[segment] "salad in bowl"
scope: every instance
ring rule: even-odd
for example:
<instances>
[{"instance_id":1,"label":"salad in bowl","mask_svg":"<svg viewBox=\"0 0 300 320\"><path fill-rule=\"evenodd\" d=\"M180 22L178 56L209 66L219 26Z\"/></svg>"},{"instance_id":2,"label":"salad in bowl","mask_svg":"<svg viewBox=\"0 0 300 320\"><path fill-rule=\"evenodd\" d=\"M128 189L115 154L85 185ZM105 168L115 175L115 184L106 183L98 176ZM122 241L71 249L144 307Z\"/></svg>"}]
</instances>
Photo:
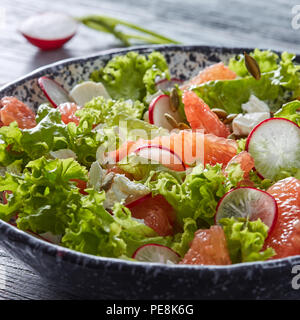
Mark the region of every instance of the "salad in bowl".
<instances>
[{"instance_id":1,"label":"salad in bowl","mask_svg":"<svg viewBox=\"0 0 300 320\"><path fill-rule=\"evenodd\" d=\"M47 75L37 79L45 100L35 112L24 102L13 96L0 96L0 154L2 202L0 208L1 219L34 236L76 251L99 256L129 260L170 264L223 265L283 258L300 254L300 95L300 66L294 62L294 55L285 52L280 55L270 51L256 49L248 54L242 52L228 61L211 64L189 79L171 77L167 60L160 52L154 51L146 55L135 52L115 56L102 67L94 70L87 80L74 83L72 90L66 91L64 83L59 83Z\"/></svg>"}]
</instances>

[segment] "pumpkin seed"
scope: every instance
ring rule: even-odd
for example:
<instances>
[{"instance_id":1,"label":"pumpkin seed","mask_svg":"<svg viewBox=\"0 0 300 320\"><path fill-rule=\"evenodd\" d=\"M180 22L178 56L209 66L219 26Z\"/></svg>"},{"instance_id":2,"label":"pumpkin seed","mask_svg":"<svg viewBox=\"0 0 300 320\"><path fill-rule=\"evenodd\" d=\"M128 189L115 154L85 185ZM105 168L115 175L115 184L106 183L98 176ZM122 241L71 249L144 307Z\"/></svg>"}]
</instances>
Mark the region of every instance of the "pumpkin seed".
<instances>
[{"instance_id":1,"label":"pumpkin seed","mask_svg":"<svg viewBox=\"0 0 300 320\"><path fill-rule=\"evenodd\" d=\"M178 124L175 118L170 115L171 114L165 113L164 116L171 126L175 128L178 128Z\"/></svg>"},{"instance_id":2,"label":"pumpkin seed","mask_svg":"<svg viewBox=\"0 0 300 320\"><path fill-rule=\"evenodd\" d=\"M244 51L245 63L246 67L250 74L257 80L259 80L261 77L261 72L259 66L257 62L253 57L249 55L245 52Z\"/></svg>"},{"instance_id":3,"label":"pumpkin seed","mask_svg":"<svg viewBox=\"0 0 300 320\"><path fill-rule=\"evenodd\" d=\"M103 186L101 186L104 191L108 191L111 187L114 180L115 175L114 172L111 172L109 173L105 176L104 181L102 185Z\"/></svg>"},{"instance_id":4,"label":"pumpkin seed","mask_svg":"<svg viewBox=\"0 0 300 320\"><path fill-rule=\"evenodd\" d=\"M181 122L177 124L179 125L178 126L179 130L187 130L191 129L190 126L185 123Z\"/></svg>"},{"instance_id":5,"label":"pumpkin seed","mask_svg":"<svg viewBox=\"0 0 300 320\"><path fill-rule=\"evenodd\" d=\"M225 110L217 108L214 108L210 110L215 113L218 117L220 120L221 118L221 120L226 118L228 114Z\"/></svg>"},{"instance_id":6,"label":"pumpkin seed","mask_svg":"<svg viewBox=\"0 0 300 320\"><path fill-rule=\"evenodd\" d=\"M174 111L178 110L180 103L179 96L177 91L176 88L173 88L170 93L170 107L173 112L176 112Z\"/></svg>"},{"instance_id":7,"label":"pumpkin seed","mask_svg":"<svg viewBox=\"0 0 300 320\"><path fill-rule=\"evenodd\" d=\"M237 137L236 136L234 133L231 133L227 138L227 139L231 139L236 140Z\"/></svg>"},{"instance_id":8,"label":"pumpkin seed","mask_svg":"<svg viewBox=\"0 0 300 320\"><path fill-rule=\"evenodd\" d=\"M237 116L237 114L229 114L223 122L224 124L228 124L232 123L232 122Z\"/></svg>"}]
</instances>

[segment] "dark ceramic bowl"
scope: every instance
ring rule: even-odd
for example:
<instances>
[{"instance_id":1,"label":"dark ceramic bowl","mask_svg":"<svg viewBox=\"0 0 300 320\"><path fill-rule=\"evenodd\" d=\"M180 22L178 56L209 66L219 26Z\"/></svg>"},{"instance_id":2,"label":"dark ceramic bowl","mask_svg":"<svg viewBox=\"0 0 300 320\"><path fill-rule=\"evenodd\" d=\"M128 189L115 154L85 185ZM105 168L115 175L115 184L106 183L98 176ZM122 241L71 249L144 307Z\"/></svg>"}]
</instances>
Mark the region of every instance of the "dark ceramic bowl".
<instances>
[{"instance_id":1,"label":"dark ceramic bowl","mask_svg":"<svg viewBox=\"0 0 300 320\"><path fill-rule=\"evenodd\" d=\"M48 280L63 284L64 288L68 287L70 291L83 298L152 299L281 299L300 298L300 290L293 289L292 280L295 276L292 272L293 266L300 265L300 256L265 262L246 263L229 266L206 266L168 265L130 262L116 259L99 257L80 253L42 241L0 220L0 244L13 256L22 261ZM0 89L0 97L7 95L13 95L35 108L46 99L37 84L37 80L40 76L49 75L61 83L69 90L78 81L88 79L90 72L103 65L115 55L125 54L128 49L108 51L84 58L65 60L42 68ZM162 52L168 61L172 75L177 78L186 79L195 74L202 68L207 65L221 61L226 61L235 54L242 52L246 49L236 49L196 46L150 46L130 49L146 54L155 49Z\"/></svg>"}]
</instances>

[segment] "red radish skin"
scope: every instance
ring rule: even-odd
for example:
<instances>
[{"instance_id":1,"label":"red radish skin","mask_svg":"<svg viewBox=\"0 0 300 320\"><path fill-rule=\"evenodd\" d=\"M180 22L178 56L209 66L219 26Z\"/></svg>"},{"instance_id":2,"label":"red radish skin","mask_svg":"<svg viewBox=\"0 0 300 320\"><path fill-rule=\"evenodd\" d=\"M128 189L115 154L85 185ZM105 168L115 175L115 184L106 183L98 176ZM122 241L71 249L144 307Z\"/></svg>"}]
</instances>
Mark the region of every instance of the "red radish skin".
<instances>
[{"instance_id":1,"label":"red radish skin","mask_svg":"<svg viewBox=\"0 0 300 320\"><path fill-rule=\"evenodd\" d=\"M177 159L180 163L181 164L171 163L162 163L162 164L171 169L178 171L184 171L186 170L186 166L185 164L179 156L173 151L161 145L145 145L137 148L134 152L134 153L139 154L142 150L149 149L159 149L163 151L167 152L172 156Z\"/></svg>"},{"instance_id":2,"label":"red radish skin","mask_svg":"<svg viewBox=\"0 0 300 320\"><path fill-rule=\"evenodd\" d=\"M158 100L159 101L161 99L165 98L169 98L169 96L167 95L160 95L160 96L151 101L151 103L150 103L148 111L149 111L149 122L150 124L154 124L154 120L153 113L155 106Z\"/></svg>"},{"instance_id":3,"label":"red radish skin","mask_svg":"<svg viewBox=\"0 0 300 320\"><path fill-rule=\"evenodd\" d=\"M38 79L38 83L43 92L47 99L52 105L55 109L56 108L61 104L67 102L73 102L69 95L68 91L63 88L59 83L52 79L46 76L43 76ZM50 93L52 92L48 92L49 90L49 88L47 88L47 84L51 83L52 89L51 87L50 91L54 89L53 88L57 87L57 90L61 91L58 93L61 94L61 98L64 98L65 101L54 101L53 98L53 94ZM65 95L65 97L62 96Z\"/></svg>"},{"instance_id":4,"label":"red radish skin","mask_svg":"<svg viewBox=\"0 0 300 320\"><path fill-rule=\"evenodd\" d=\"M253 136L257 129L258 129L263 125L271 121L285 121L295 126L300 129L300 127L294 122L284 118L269 118L271 119L267 119L261 122L254 127L248 136L245 146L245 150L250 153L249 150L249 145ZM254 167L255 168L253 170L257 173L258 177L262 179L262 180L266 178Z\"/></svg>"},{"instance_id":5,"label":"red radish skin","mask_svg":"<svg viewBox=\"0 0 300 320\"><path fill-rule=\"evenodd\" d=\"M281 120L286 121L294 125L299 128L300 128L296 123L292 121L285 118L281 118L277 117L279 118L273 118L267 119L261 122L254 127L250 133L246 141L245 148L245 149L248 153L249 144L252 137L257 128L258 128L265 123L270 122L268 121Z\"/></svg>"},{"instance_id":6,"label":"red radish skin","mask_svg":"<svg viewBox=\"0 0 300 320\"><path fill-rule=\"evenodd\" d=\"M177 122L181 122L183 121L178 111L172 111L170 107L170 99L169 95L163 94L153 99L150 104L149 107L148 115L149 123L155 125L159 127L163 127L169 130L173 130L174 128L168 122L164 117L165 113L167 113L173 117Z\"/></svg>"},{"instance_id":7,"label":"red radish skin","mask_svg":"<svg viewBox=\"0 0 300 320\"><path fill-rule=\"evenodd\" d=\"M177 263L179 262L181 258L179 254L170 248L159 244L147 244L140 247L133 253L132 257L133 259L137 259L139 254L141 254L144 249L152 248L155 250L156 248L161 249L162 249L161 252L166 249L166 253L172 257L173 261L171 262ZM160 262L158 261L151 261L153 262ZM146 261L149 262L151 262L150 261Z\"/></svg>"},{"instance_id":8,"label":"red radish skin","mask_svg":"<svg viewBox=\"0 0 300 320\"><path fill-rule=\"evenodd\" d=\"M36 38L31 37L21 32L22 34L30 43L44 51L47 51L61 48L64 44L70 40L75 36L76 32L69 36L65 38L61 39L47 40Z\"/></svg>"},{"instance_id":9,"label":"red radish skin","mask_svg":"<svg viewBox=\"0 0 300 320\"><path fill-rule=\"evenodd\" d=\"M60 48L67 42L74 37L77 31L78 26L78 22L72 17L62 13L56 12L48 11L30 17L23 22L18 31L32 44L42 50L52 50Z\"/></svg>"},{"instance_id":10,"label":"red radish skin","mask_svg":"<svg viewBox=\"0 0 300 320\"><path fill-rule=\"evenodd\" d=\"M247 189L256 190L262 193L268 197L273 203L273 208L274 210L273 215L273 219L271 224L267 224L265 220L262 217L261 219L268 227L268 234L267 239L274 229L276 222L278 218L278 208L277 203L274 197L267 192L262 190L251 187L238 187L236 188L235 188L226 193L219 201L216 210L216 214L214 218L215 224L217 225L219 220L222 218L218 218L218 211L223 201L228 195L237 190L243 189ZM256 217L257 219L261 217Z\"/></svg>"}]
</instances>

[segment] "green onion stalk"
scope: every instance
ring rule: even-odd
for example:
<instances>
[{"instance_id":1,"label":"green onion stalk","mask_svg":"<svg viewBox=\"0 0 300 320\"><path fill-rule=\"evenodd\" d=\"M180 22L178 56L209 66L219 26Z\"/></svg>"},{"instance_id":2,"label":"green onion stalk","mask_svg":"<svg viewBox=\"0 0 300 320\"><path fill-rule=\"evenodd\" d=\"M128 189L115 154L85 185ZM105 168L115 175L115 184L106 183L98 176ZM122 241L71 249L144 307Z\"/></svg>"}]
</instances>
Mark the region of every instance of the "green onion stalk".
<instances>
[{"instance_id":1,"label":"green onion stalk","mask_svg":"<svg viewBox=\"0 0 300 320\"><path fill-rule=\"evenodd\" d=\"M136 40L151 44L180 44L180 42L157 33L128 22L114 18L98 15L90 15L82 17L76 18L76 20L88 27L98 31L112 34L116 38L120 40L124 46L132 46L131 40ZM133 34L118 30L120 26L124 27L129 30L138 31L139 34Z\"/></svg>"}]
</instances>

